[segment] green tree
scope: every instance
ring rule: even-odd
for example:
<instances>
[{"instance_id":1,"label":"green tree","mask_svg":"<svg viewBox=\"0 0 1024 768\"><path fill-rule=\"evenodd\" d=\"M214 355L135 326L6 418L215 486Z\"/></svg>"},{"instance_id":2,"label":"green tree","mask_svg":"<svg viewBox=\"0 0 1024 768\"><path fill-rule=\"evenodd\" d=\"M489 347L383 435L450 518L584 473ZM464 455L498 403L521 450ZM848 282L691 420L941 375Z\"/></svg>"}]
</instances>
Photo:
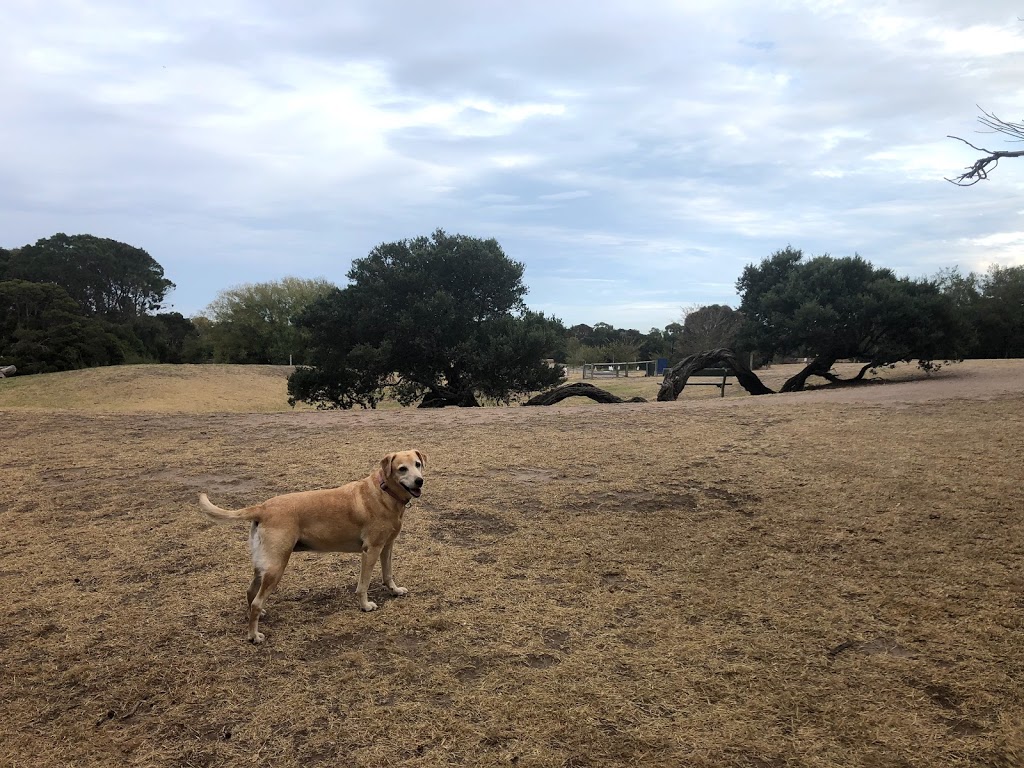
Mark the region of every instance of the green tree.
<instances>
[{"instance_id":1,"label":"green tree","mask_svg":"<svg viewBox=\"0 0 1024 768\"><path fill-rule=\"evenodd\" d=\"M0 365L15 365L22 374L42 373L121 363L124 359L123 340L118 337L116 326L103 320L87 316L79 304L60 286L19 280L0 281Z\"/></svg>"},{"instance_id":2,"label":"green tree","mask_svg":"<svg viewBox=\"0 0 1024 768\"><path fill-rule=\"evenodd\" d=\"M960 357L963 347L964 329L954 305L934 281L899 278L889 270L875 267L860 257L835 258L826 255L805 260L801 251L787 247L756 265L747 265L737 283L744 320L738 342L745 348L765 352L769 357L787 353L815 358L812 363L782 386L783 392L802 389L811 374L836 380L829 370L837 360L850 358L865 362L860 377L871 367L916 359L927 368L934 359Z\"/></svg>"},{"instance_id":3,"label":"green tree","mask_svg":"<svg viewBox=\"0 0 1024 768\"><path fill-rule=\"evenodd\" d=\"M295 277L286 277L278 281L242 285L222 291L203 312L211 321L208 336L215 362L250 364L285 364L305 361L306 335L292 320L318 299L328 294L336 286L322 279L306 279Z\"/></svg>"},{"instance_id":4,"label":"green tree","mask_svg":"<svg viewBox=\"0 0 1024 768\"><path fill-rule=\"evenodd\" d=\"M8 252L5 277L40 283L52 283L63 288L88 314L119 322L159 309L167 292L175 285L164 277L163 268L144 250L114 240L87 235L70 236L61 233Z\"/></svg>"},{"instance_id":5,"label":"green tree","mask_svg":"<svg viewBox=\"0 0 1024 768\"><path fill-rule=\"evenodd\" d=\"M173 364L205 362L209 357L195 354L199 337L199 331L193 321L176 312L151 315L142 315L130 321L125 327L130 330L139 341L139 356L148 361Z\"/></svg>"},{"instance_id":6,"label":"green tree","mask_svg":"<svg viewBox=\"0 0 1024 768\"><path fill-rule=\"evenodd\" d=\"M580 342L577 338L569 337L567 344L567 351L565 359L570 366L578 367L585 363L602 362L606 361L606 353L604 347L596 347Z\"/></svg>"},{"instance_id":7,"label":"green tree","mask_svg":"<svg viewBox=\"0 0 1024 768\"><path fill-rule=\"evenodd\" d=\"M630 341L630 337L624 335L619 338L609 342L601 347L603 355L607 362L631 362L640 360L640 344Z\"/></svg>"},{"instance_id":8,"label":"green tree","mask_svg":"<svg viewBox=\"0 0 1024 768\"><path fill-rule=\"evenodd\" d=\"M566 333L560 322L526 308L523 299L527 289L522 280L524 265L507 257L496 240L448 234L438 229L431 236L378 245L367 257L355 261L348 274L349 286L332 292L310 306L297 320L311 335L310 366L298 369L289 380L290 399L315 403L324 407L375 407L388 389L405 405L423 397L423 405L476 405L479 396L507 402L519 395L557 384L564 376L560 368L549 368L543 363L564 341Z\"/></svg>"},{"instance_id":9,"label":"green tree","mask_svg":"<svg viewBox=\"0 0 1024 768\"><path fill-rule=\"evenodd\" d=\"M978 357L1024 357L1024 266L1004 267L993 265L983 276L970 275L976 282L979 296L975 306L976 318L977 344L974 351Z\"/></svg>"},{"instance_id":10,"label":"green tree","mask_svg":"<svg viewBox=\"0 0 1024 768\"><path fill-rule=\"evenodd\" d=\"M685 312L681 331L673 353L679 358L694 354L698 352L722 348L733 348L742 322L742 315L727 305L714 304L692 308Z\"/></svg>"}]
</instances>

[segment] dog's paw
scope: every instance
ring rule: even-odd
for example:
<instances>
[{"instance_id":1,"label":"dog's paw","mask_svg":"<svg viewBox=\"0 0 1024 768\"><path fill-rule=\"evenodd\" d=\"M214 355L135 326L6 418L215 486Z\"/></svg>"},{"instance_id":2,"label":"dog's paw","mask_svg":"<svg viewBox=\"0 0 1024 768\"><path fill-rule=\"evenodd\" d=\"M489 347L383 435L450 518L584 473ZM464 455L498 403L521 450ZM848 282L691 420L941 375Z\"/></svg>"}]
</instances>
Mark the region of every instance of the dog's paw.
<instances>
[{"instance_id":1,"label":"dog's paw","mask_svg":"<svg viewBox=\"0 0 1024 768\"><path fill-rule=\"evenodd\" d=\"M402 596L407 595L409 591L407 588L395 586L389 588L390 593L394 596Z\"/></svg>"},{"instance_id":2,"label":"dog's paw","mask_svg":"<svg viewBox=\"0 0 1024 768\"><path fill-rule=\"evenodd\" d=\"M365 612L370 612L378 609L378 605L374 602L368 601L361 605L361 610Z\"/></svg>"},{"instance_id":3,"label":"dog's paw","mask_svg":"<svg viewBox=\"0 0 1024 768\"><path fill-rule=\"evenodd\" d=\"M254 644L259 644L264 642L265 638L265 633L257 632L249 636L250 643L251 642Z\"/></svg>"}]
</instances>

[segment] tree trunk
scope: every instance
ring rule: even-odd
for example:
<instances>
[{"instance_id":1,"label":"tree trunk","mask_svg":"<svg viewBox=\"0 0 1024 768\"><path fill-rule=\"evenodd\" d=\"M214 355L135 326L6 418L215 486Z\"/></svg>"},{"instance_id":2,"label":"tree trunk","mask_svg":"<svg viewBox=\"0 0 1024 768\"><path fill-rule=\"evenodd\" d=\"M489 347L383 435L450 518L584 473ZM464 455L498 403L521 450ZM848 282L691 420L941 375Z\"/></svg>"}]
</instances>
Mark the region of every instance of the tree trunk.
<instances>
[{"instance_id":1,"label":"tree trunk","mask_svg":"<svg viewBox=\"0 0 1024 768\"><path fill-rule=\"evenodd\" d=\"M551 405L573 396L583 396L604 404L631 402L646 402L645 398L635 397L627 401L607 391L585 382L578 382L572 384L560 386L537 395L524 403L525 406L541 406Z\"/></svg>"},{"instance_id":2,"label":"tree trunk","mask_svg":"<svg viewBox=\"0 0 1024 768\"><path fill-rule=\"evenodd\" d=\"M774 394L774 391L763 384L757 375L730 350L723 348L696 353L685 358L665 372L665 376L657 397L657 401L672 401L678 398L685 386L687 379L695 372L708 367L723 367L731 370L745 390L752 395Z\"/></svg>"},{"instance_id":3,"label":"tree trunk","mask_svg":"<svg viewBox=\"0 0 1024 768\"><path fill-rule=\"evenodd\" d=\"M794 392L803 390L809 377L815 375L826 379L833 383L837 383L841 380L829 371L836 360L835 355L828 354L817 357L796 375L787 380L779 392Z\"/></svg>"},{"instance_id":4,"label":"tree trunk","mask_svg":"<svg viewBox=\"0 0 1024 768\"><path fill-rule=\"evenodd\" d=\"M431 387L417 408L442 408L447 406L466 407L481 407L476 398L471 388L458 392L442 387Z\"/></svg>"}]
</instances>

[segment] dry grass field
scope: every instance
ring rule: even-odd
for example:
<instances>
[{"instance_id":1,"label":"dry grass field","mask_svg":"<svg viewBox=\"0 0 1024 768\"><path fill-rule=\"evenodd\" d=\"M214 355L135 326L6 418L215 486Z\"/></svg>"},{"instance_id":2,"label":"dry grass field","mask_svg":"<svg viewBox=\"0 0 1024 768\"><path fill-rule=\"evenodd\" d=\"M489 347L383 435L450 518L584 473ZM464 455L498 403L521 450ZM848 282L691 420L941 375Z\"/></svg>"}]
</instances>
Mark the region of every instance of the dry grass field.
<instances>
[{"instance_id":1,"label":"dry grass field","mask_svg":"<svg viewBox=\"0 0 1024 768\"><path fill-rule=\"evenodd\" d=\"M136 367L0 380L0 586L0 766L34 766L638 766L778 768L785 766L1024 766L1024 430L1024 361L980 361L947 368L923 381L910 368L888 372L892 380L856 388L761 397L703 387L672 403L421 411L293 412L283 401L285 371L270 369ZM261 627L268 639L261 647L245 642L244 593L250 574L244 526L215 526L199 513L195 494L205 489L220 506L243 506L282 492L335 485L368 474L385 451L417 446L430 456L424 496L410 507L395 556L396 578L411 594L389 599L376 578L369 595L382 609L365 615L356 608L354 555L295 554ZM774 387L793 370L770 369L763 378Z\"/></svg>"}]
</instances>

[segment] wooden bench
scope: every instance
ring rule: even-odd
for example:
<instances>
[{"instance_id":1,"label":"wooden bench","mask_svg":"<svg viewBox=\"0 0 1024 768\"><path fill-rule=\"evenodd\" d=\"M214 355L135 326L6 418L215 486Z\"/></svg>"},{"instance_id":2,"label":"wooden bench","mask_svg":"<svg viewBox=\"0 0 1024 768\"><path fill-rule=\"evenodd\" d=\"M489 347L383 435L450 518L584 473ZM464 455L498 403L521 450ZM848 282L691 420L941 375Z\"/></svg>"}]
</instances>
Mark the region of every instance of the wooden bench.
<instances>
[{"instance_id":1,"label":"wooden bench","mask_svg":"<svg viewBox=\"0 0 1024 768\"><path fill-rule=\"evenodd\" d=\"M691 374L687 379L686 386L714 386L720 388L722 398L725 394L725 386L732 386L732 382L728 382L727 378L735 375L732 370L724 368L709 368L699 370ZM692 381L696 377L713 378L720 379L720 381Z\"/></svg>"}]
</instances>

